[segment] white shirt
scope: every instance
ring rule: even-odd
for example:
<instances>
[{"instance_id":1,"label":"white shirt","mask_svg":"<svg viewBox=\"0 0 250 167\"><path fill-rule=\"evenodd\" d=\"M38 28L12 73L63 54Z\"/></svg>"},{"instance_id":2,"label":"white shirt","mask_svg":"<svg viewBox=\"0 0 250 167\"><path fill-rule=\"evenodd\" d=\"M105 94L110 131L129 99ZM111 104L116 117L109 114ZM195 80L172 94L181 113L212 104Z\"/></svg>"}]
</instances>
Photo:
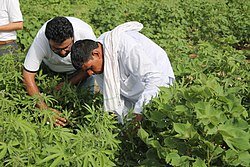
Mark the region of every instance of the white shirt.
<instances>
[{"instance_id":1,"label":"white shirt","mask_svg":"<svg viewBox=\"0 0 250 167\"><path fill-rule=\"evenodd\" d=\"M71 62L70 53L65 57L61 57L53 52L49 46L49 42L45 35L45 30L47 23L47 21L38 32L26 56L24 63L24 68L29 71L31 72L35 72L39 70L40 65L42 61L52 70L56 72L62 72L71 73L75 71L76 70L73 66ZM81 39L91 39L95 41L96 37L90 25L77 18L71 17L66 17L72 24L74 31L74 42Z\"/></svg>"},{"instance_id":2,"label":"white shirt","mask_svg":"<svg viewBox=\"0 0 250 167\"><path fill-rule=\"evenodd\" d=\"M23 21L22 13L21 13L19 1L17 0L1 0L0 3L0 26L5 25L6 25L12 22L16 22ZM12 31L2 32L0 30L0 41L15 40L17 39L16 31Z\"/></svg>"},{"instance_id":3,"label":"white shirt","mask_svg":"<svg viewBox=\"0 0 250 167\"><path fill-rule=\"evenodd\" d=\"M121 98L124 104L122 110L124 115L126 115L128 110L134 107L134 113L141 113L143 109L143 105L149 102L152 97L156 96L159 90L159 86L165 86L167 87L173 84L174 74L169 60L166 52L160 47L151 40L142 34L133 30L128 32L124 32L120 35L119 42L118 56L120 76L120 88ZM98 39L102 44L105 37L105 32ZM97 76L96 74L97 80L102 81L103 74ZM102 90L102 84L103 83L99 82L100 89Z\"/></svg>"}]
</instances>

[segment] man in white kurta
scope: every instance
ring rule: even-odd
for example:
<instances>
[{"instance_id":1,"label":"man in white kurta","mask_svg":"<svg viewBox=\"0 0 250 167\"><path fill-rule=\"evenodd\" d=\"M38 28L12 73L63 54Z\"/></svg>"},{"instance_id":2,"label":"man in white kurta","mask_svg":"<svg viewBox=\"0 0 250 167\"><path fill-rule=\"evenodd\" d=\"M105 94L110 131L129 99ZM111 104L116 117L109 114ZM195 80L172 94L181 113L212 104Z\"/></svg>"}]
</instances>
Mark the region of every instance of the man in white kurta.
<instances>
[{"instance_id":1,"label":"man in white kurta","mask_svg":"<svg viewBox=\"0 0 250 167\"><path fill-rule=\"evenodd\" d=\"M104 95L104 109L107 111L112 111L117 114L120 122L127 114L129 109L133 109L134 114L140 115L143 110L143 105L148 103L152 98L156 96L159 90L159 87L163 86L168 87L173 84L175 77L169 60L166 52L159 46L151 40L139 32L138 31L142 28L142 24L135 22L129 22L115 28L114 30L102 34L98 39L98 43L102 46L104 62L103 73L95 72L94 68L94 58L92 64L84 63L82 65L83 70L86 70L89 74L94 73L98 84ZM77 41L72 48L72 63L74 64L75 47L77 47Z\"/></svg>"}]
</instances>

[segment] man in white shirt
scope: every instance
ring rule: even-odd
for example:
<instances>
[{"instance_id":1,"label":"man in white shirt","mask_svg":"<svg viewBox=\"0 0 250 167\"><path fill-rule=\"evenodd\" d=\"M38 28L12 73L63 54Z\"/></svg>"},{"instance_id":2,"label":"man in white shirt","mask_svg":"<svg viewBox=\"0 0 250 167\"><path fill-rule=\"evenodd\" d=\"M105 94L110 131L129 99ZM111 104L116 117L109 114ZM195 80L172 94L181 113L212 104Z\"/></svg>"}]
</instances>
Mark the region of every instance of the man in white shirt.
<instances>
[{"instance_id":1,"label":"man in white shirt","mask_svg":"<svg viewBox=\"0 0 250 167\"><path fill-rule=\"evenodd\" d=\"M13 53L18 47L16 40L17 37L16 30L20 30L23 29L23 19L22 14L20 9L20 5L18 0L1 0L0 3L1 4L0 7L0 56L1 56L7 53Z\"/></svg>"},{"instance_id":2,"label":"man in white shirt","mask_svg":"<svg viewBox=\"0 0 250 167\"><path fill-rule=\"evenodd\" d=\"M52 71L56 73L65 73L71 76L69 79L69 83L73 84L77 84L82 80L89 79L93 78L88 78L88 74L80 70L77 71L73 66L71 62L70 55L71 47L75 41L82 39L90 39L95 40L96 38L91 27L88 24L77 18L71 17L56 17L46 22L38 32L26 56L24 63L23 78L26 89L29 95L33 96L39 94L39 90L36 84L35 79L36 73L39 69L42 63L46 66ZM58 116L57 115L55 121L56 121L55 125L60 125L64 126L66 121L65 119ZM42 109L49 107L42 101L36 106ZM55 88L58 90L61 88L64 82L62 82ZM53 109L51 109L57 113L60 111ZM92 84L94 82L89 82Z\"/></svg>"},{"instance_id":3,"label":"man in white shirt","mask_svg":"<svg viewBox=\"0 0 250 167\"><path fill-rule=\"evenodd\" d=\"M88 40L81 40L76 42L72 47L71 60L76 69L82 69L90 75L96 74L95 77L101 91L102 91L104 99L104 110L116 113L120 122L123 122L123 119L127 114L131 108L136 115L136 121L141 121L142 117L141 114L143 110L143 105L149 102L151 98L157 95L160 86L168 87L172 85L175 78L171 65L166 52L151 40L142 34L138 32L142 29L143 25L137 22L128 22L118 26L114 29L101 35L98 39L98 41Z\"/></svg>"}]
</instances>

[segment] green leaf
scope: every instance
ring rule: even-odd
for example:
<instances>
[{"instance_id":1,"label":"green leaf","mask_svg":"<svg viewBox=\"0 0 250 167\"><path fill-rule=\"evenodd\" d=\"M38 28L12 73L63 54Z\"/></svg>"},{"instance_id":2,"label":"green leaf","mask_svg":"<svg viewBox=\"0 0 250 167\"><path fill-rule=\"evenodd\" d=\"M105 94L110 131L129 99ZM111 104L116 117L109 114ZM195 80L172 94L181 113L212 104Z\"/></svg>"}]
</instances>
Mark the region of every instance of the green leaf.
<instances>
[{"instance_id":1,"label":"green leaf","mask_svg":"<svg viewBox=\"0 0 250 167\"><path fill-rule=\"evenodd\" d=\"M137 133L139 137L143 140L144 143L147 143L149 135L143 128L141 128L137 131L139 132Z\"/></svg>"},{"instance_id":2,"label":"green leaf","mask_svg":"<svg viewBox=\"0 0 250 167\"><path fill-rule=\"evenodd\" d=\"M216 126L217 125L226 121L226 117L225 117L224 113L219 110L218 110L214 107L213 102L211 99L209 102L199 102L195 104L194 103L196 113L197 115L197 119L199 119L199 121L205 125L211 124Z\"/></svg>"},{"instance_id":3,"label":"green leaf","mask_svg":"<svg viewBox=\"0 0 250 167\"><path fill-rule=\"evenodd\" d=\"M234 126L232 122L228 122L224 125L220 125L218 128L218 132L222 135L223 139L231 149L235 150L236 149L242 150L246 150L250 149L250 142L249 144L250 137L250 133L249 131L247 132L241 129L240 129L236 126Z\"/></svg>"},{"instance_id":4,"label":"green leaf","mask_svg":"<svg viewBox=\"0 0 250 167\"><path fill-rule=\"evenodd\" d=\"M193 164L193 167L207 167L206 162L205 164L204 160L202 160L199 158L197 158Z\"/></svg>"},{"instance_id":5,"label":"green leaf","mask_svg":"<svg viewBox=\"0 0 250 167\"><path fill-rule=\"evenodd\" d=\"M250 166L250 155L248 151L242 151L244 152L240 152L239 155L239 160L243 166Z\"/></svg>"},{"instance_id":6,"label":"green leaf","mask_svg":"<svg viewBox=\"0 0 250 167\"><path fill-rule=\"evenodd\" d=\"M176 114L180 115L186 112L188 109L185 105L177 105L176 104L175 109Z\"/></svg>"},{"instance_id":7,"label":"green leaf","mask_svg":"<svg viewBox=\"0 0 250 167\"><path fill-rule=\"evenodd\" d=\"M180 155L179 157L178 153L174 152L172 152L168 154L167 155L165 159L166 163L173 165L179 164L180 160Z\"/></svg>"},{"instance_id":8,"label":"green leaf","mask_svg":"<svg viewBox=\"0 0 250 167\"><path fill-rule=\"evenodd\" d=\"M84 157L84 161L83 165L84 167L88 167L89 165L88 166L89 163L88 156L86 156Z\"/></svg>"},{"instance_id":9,"label":"green leaf","mask_svg":"<svg viewBox=\"0 0 250 167\"><path fill-rule=\"evenodd\" d=\"M186 124L180 123L173 123L173 127L174 129L178 134L174 136L181 139L191 139L195 137L198 137L198 134L191 124L188 121Z\"/></svg>"},{"instance_id":10,"label":"green leaf","mask_svg":"<svg viewBox=\"0 0 250 167\"><path fill-rule=\"evenodd\" d=\"M62 156L60 156L56 158L50 166L51 167L55 167L59 165L63 160L62 161Z\"/></svg>"},{"instance_id":11,"label":"green leaf","mask_svg":"<svg viewBox=\"0 0 250 167\"><path fill-rule=\"evenodd\" d=\"M0 160L5 157L5 156L7 152L7 148L8 148L6 143L0 142L0 151L1 149L0 156Z\"/></svg>"},{"instance_id":12,"label":"green leaf","mask_svg":"<svg viewBox=\"0 0 250 167\"><path fill-rule=\"evenodd\" d=\"M56 158L56 157L60 157L61 153L56 153L58 154L53 154L48 156L42 160L38 161L37 164L40 165L41 164L49 161Z\"/></svg>"}]
</instances>

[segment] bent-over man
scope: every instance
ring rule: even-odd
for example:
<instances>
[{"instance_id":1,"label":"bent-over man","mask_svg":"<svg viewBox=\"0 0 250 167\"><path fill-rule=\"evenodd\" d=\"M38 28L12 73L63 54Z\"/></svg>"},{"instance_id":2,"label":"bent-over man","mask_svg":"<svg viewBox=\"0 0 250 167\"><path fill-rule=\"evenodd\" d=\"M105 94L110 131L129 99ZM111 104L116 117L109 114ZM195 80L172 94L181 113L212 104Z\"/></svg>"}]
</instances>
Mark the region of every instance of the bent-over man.
<instances>
[{"instance_id":1,"label":"bent-over man","mask_svg":"<svg viewBox=\"0 0 250 167\"><path fill-rule=\"evenodd\" d=\"M95 75L96 80L103 94L104 100L104 110L114 112L118 116L118 120L121 122L126 115L131 108L136 115L136 121L141 121L142 117L143 105L149 102L151 98L156 96L159 90L159 87L163 86L168 87L172 85L175 78L171 65L166 52L159 46L151 40L139 32L143 26L141 23L135 22L127 22L117 27L111 31L105 33L100 36L97 41L91 40L78 40L72 47L72 53L71 55L72 63L76 69L82 69L90 75Z\"/></svg>"},{"instance_id":2,"label":"bent-over man","mask_svg":"<svg viewBox=\"0 0 250 167\"><path fill-rule=\"evenodd\" d=\"M71 17L56 17L46 22L38 32L27 54L24 62L23 79L28 94L32 96L36 94L40 95L39 94L39 90L36 84L35 79L36 74L40 67L42 65L48 68L51 72L60 73L64 73L69 75L69 83L74 84L78 84L81 80L85 80L88 76L87 71L77 70L73 67L70 57L71 48L74 42L81 39L90 39L95 40L96 38L91 27L88 24L77 18ZM55 120L55 125L60 125L64 126L66 121L64 118L57 116ZM47 104L42 101L36 106L41 109L48 108ZM59 90L65 82L61 82L55 89ZM53 108L51 109L57 113L61 113ZM89 83L94 84L94 81Z\"/></svg>"}]
</instances>

